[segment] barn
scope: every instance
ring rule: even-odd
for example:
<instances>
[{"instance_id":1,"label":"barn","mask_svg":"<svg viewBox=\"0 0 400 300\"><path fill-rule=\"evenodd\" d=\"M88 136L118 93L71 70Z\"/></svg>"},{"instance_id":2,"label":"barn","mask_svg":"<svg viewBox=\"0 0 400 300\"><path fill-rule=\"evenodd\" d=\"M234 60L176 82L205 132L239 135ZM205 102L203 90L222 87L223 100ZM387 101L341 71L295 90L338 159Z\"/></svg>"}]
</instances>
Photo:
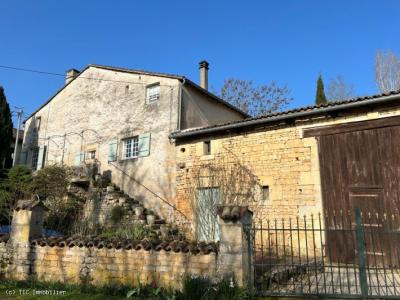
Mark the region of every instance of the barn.
<instances>
[{"instance_id":1,"label":"barn","mask_svg":"<svg viewBox=\"0 0 400 300\"><path fill-rule=\"evenodd\" d=\"M400 210L400 157L398 147L400 140L400 91L351 99L318 106L310 106L224 124L175 132L169 136L175 142L178 166L176 207L193 218L193 236L200 232L196 209L208 205L199 203L206 200L194 196L199 189L213 189L216 198L211 203L231 203L248 205L253 212L255 220L292 220L299 216L322 215L327 232L326 244L331 260L351 263L355 258L357 250L353 231L344 228L355 228L355 210L359 210L362 215L366 239L366 253L388 264L398 264L397 247ZM213 178L211 187L210 180L197 180L202 169L211 170L224 170L225 177L240 178L239 174L247 174L238 182L217 179L220 174L203 172L201 177ZM348 248L344 252L343 244ZM242 167L243 173L236 166ZM208 186L200 183L209 182Z\"/></svg>"}]
</instances>

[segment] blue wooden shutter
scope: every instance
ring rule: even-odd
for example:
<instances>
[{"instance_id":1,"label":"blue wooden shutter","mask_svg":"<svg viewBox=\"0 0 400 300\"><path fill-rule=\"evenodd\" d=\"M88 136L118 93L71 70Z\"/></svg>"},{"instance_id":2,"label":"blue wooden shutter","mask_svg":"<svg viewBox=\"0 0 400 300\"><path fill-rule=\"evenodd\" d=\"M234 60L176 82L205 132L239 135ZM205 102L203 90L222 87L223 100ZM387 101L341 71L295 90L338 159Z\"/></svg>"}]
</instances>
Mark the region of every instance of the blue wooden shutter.
<instances>
[{"instance_id":1,"label":"blue wooden shutter","mask_svg":"<svg viewBox=\"0 0 400 300\"><path fill-rule=\"evenodd\" d=\"M26 165L27 163L28 152L26 151L22 151L20 154L19 160L18 163L20 165Z\"/></svg>"},{"instance_id":2,"label":"blue wooden shutter","mask_svg":"<svg viewBox=\"0 0 400 300\"><path fill-rule=\"evenodd\" d=\"M36 170L39 170L43 168L45 159L46 151L46 146L44 146L39 148L38 157L37 167Z\"/></svg>"},{"instance_id":3,"label":"blue wooden shutter","mask_svg":"<svg viewBox=\"0 0 400 300\"><path fill-rule=\"evenodd\" d=\"M117 159L117 140L114 140L110 141L109 145L108 160L109 162L118 160Z\"/></svg>"},{"instance_id":4,"label":"blue wooden shutter","mask_svg":"<svg viewBox=\"0 0 400 300\"><path fill-rule=\"evenodd\" d=\"M139 142L138 146L139 150L139 157L148 156L150 153L150 133L145 133L139 136Z\"/></svg>"},{"instance_id":5,"label":"blue wooden shutter","mask_svg":"<svg viewBox=\"0 0 400 300\"><path fill-rule=\"evenodd\" d=\"M80 152L81 153L77 153L75 156L75 166L79 166L83 160L83 158L84 154Z\"/></svg>"}]
</instances>

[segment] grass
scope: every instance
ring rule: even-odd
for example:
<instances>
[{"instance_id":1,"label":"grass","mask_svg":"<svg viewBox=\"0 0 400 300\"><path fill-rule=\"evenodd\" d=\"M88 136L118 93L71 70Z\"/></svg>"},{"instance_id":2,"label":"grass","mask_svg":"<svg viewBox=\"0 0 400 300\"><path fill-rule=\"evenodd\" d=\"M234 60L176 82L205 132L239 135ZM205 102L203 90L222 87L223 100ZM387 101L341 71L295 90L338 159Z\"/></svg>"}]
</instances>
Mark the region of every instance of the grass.
<instances>
[{"instance_id":1,"label":"grass","mask_svg":"<svg viewBox=\"0 0 400 300\"><path fill-rule=\"evenodd\" d=\"M86 286L67 284L44 282L13 281L8 280L0 280L0 299L21 299L28 300L33 299L38 300L64 299L94 300L99 300L108 299L113 300L122 299L126 299L127 292L132 288L125 286L106 286L102 287ZM38 291L57 291L63 295L34 295Z\"/></svg>"}]
</instances>

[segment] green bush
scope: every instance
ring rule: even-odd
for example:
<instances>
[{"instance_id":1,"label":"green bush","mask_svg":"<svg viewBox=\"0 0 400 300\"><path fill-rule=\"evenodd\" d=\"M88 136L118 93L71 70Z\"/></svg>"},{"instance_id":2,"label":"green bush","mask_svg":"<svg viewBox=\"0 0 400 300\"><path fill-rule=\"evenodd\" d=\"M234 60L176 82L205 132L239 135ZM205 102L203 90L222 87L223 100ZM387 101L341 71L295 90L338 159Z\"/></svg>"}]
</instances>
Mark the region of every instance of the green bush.
<instances>
[{"instance_id":1,"label":"green bush","mask_svg":"<svg viewBox=\"0 0 400 300\"><path fill-rule=\"evenodd\" d=\"M67 193L69 182L68 180L71 174L70 168L63 166L56 165L52 165L44 168L38 171L33 178L32 188L35 194L41 195L40 196L45 199L54 198L59 198L64 197Z\"/></svg>"},{"instance_id":2,"label":"green bush","mask_svg":"<svg viewBox=\"0 0 400 300\"><path fill-rule=\"evenodd\" d=\"M12 215L12 212L17 200L25 198L31 197L32 183L32 177L31 170L25 166L17 166L6 172L2 172L1 176L0 191L0 224L10 224Z\"/></svg>"},{"instance_id":3,"label":"green bush","mask_svg":"<svg viewBox=\"0 0 400 300\"><path fill-rule=\"evenodd\" d=\"M183 281L183 290L182 288L183 299L203 300L207 300L210 299L212 290L212 283L210 279L206 277L201 276L195 277L190 276L186 276Z\"/></svg>"},{"instance_id":4,"label":"green bush","mask_svg":"<svg viewBox=\"0 0 400 300\"><path fill-rule=\"evenodd\" d=\"M55 230L63 234L71 234L74 228L76 222L80 219L83 207L83 203L73 198L72 199L58 198L49 199L44 202L46 207L49 209L45 215L44 222L44 226L49 229Z\"/></svg>"},{"instance_id":5,"label":"green bush","mask_svg":"<svg viewBox=\"0 0 400 300\"><path fill-rule=\"evenodd\" d=\"M183 285L182 294L180 299L187 300L185 299L198 300L234 300L249 299L250 297L246 289L239 287L236 282L235 279L230 276L225 276L222 280L215 284L214 285L209 278L200 276L195 277L191 276L187 276L184 278Z\"/></svg>"},{"instance_id":6,"label":"green bush","mask_svg":"<svg viewBox=\"0 0 400 300\"><path fill-rule=\"evenodd\" d=\"M110 217L113 224L116 224L120 222L125 214L125 210L122 206L116 205L118 206L114 206L111 211L111 215Z\"/></svg>"},{"instance_id":7,"label":"green bush","mask_svg":"<svg viewBox=\"0 0 400 300\"><path fill-rule=\"evenodd\" d=\"M20 199L31 195L32 187L32 173L31 169L30 169L25 166L19 165L9 170L7 177L3 182L2 187L11 193L14 199Z\"/></svg>"}]
</instances>

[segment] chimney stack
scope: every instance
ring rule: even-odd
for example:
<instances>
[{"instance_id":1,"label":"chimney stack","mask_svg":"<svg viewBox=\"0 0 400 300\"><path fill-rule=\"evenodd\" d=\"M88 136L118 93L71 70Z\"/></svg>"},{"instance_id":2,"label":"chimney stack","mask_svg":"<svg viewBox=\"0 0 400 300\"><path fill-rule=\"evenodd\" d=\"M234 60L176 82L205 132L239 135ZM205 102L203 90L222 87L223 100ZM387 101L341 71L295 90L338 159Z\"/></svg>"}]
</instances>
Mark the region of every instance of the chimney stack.
<instances>
[{"instance_id":1,"label":"chimney stack","mask_svg":"<svg viewBox=\"0 0 400 300\"><path fill-rule=\"evenodd\" d=\"M77 70L75 69L71 69L66 71L66 80L65 84L67 84L73 80L80 72Z\"/></svg>"},{"instance_id":2,"label":"chimney stack","mask_svg":"<svg viewBox=\"0 0 400 300\"><path fill-rule=\"evenodd\" d=\"M209 63L206 61L204 60L199 63L200 75L200 86L205 89L208 90L208 75Z\"/></svg>"}]
</instances>

